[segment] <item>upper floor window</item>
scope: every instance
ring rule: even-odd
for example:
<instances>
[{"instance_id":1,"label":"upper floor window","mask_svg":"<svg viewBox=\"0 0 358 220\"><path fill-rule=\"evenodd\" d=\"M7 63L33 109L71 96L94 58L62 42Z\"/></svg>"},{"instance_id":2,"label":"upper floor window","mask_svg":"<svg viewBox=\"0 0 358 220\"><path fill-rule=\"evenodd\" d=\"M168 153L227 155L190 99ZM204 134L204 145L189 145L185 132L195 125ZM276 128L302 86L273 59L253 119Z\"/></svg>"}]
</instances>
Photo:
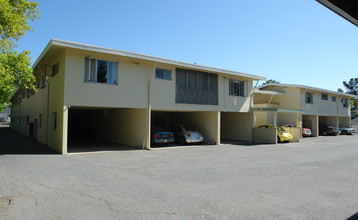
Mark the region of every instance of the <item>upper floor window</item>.
<instances>
[{"instance_id":1,"label":"upper floor window","mask_svg":"<svg viewBox=\"0 0 358 220\"><path fill-rule=\"evenodd\" d=\"M324 100L328 100L328 94L326 93L321 93L321 99Z\"/></svg>"},{"instance_id":2,"label":"upper floor window","mask_svg":"<svg viewBox=\"0 0 358 220\"><path fill-rule=\"evenodd\" d=\"M305 103L309 104L313 104L313 93L311 92L306 92L305 95Z\"/></svg>"},{"instance_id":3,"label":"upper floor window","mask_svg":"<svg viewBox=\"0 0 358 220\"><path fill-rule=\"evenodd\" d=\"M171 70L156 68L156 72L155 76L157 79L172 80L172 77Z\"/></svg>"},{"instance_id":4,"label":"upper floor window","mask_svg":"<svg viewBox=\"0 0 358 220\"><path fill-rule=\"evenodd\" d=\"M332 96L332 102L336 102L336 97L334 96Z\"/></svg>"},{"instance_id":5,"label":"upper floor window","mask_svg":"<svg viewBox=\"0 0 358 220\"><path fill-rule=\"evenodd\" d=\"M229 81L229 95L232 96L245 96L244 85L245 84L244 81L230 80Z\"/></svg>"},{"instance_id":6,"label":"upper floor window","mask_svg":"<svg viewBox=\"0 0 358 220\"><path fill-rule=\"evenodd\" d=\"M118 84L118 64L115 62L106 61L102 60L92 59L90 57L86 57L85 62L85 81L88 82L102 83L109 84Z\"/></svg>"},{"instance_id":7,"label":"upper floor window","mask_svg":"<svg viewBox=\"0 0 358 220\"><path fill-rule=\"evenodd\" d=\"M342 98L341 102L343 103L343 107L348 108L348 99L346 98Z\"/></svg>"}]
</instances>

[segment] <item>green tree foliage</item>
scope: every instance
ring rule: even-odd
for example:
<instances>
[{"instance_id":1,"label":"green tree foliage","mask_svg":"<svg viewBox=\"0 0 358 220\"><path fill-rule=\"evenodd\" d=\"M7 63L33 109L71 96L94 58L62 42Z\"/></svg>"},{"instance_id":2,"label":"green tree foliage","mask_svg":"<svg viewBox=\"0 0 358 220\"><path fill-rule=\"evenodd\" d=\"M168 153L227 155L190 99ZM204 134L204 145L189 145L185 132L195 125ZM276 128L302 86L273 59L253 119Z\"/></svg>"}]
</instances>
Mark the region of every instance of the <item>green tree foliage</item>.
<instances>
[{"instance_id":1,"label":"green tree foliage","mask_svg":"<svg viewBox=\"0 0 358 220\"><path fill-rule=\"evenodd\" d=\"M343 80L343 85L344 85L347 91L347 93L351 94L358 95L358 78L351 78L348 82L344 81Z\"/></svg>"},{"instance_id":2,"label":"green tree foliage","mask_svg":"<svg viewBox=\"0 0 358 220\"><path fill-rule=\"evenodd\" d=\"M29 51L24 51L20 53L15 50L17 46L16 41L20 40L21 37L24 36L27 31L32 31L28 24L30 20L31 22L39 18L39 14L38 3L24 0L0 0L0 111L4 108L6 103L8 103L11 96L16 89L23 88L37 90L34 84L35 80L30 63Z\"/></svg>"},{"instance_id":3,"label":"green tree foliage","mask_svg":"<svg viewBox=\"0 0 358 220\"><path fill-rule=\"evenodd\" d=\"M337 92L342 93L344 93L343 89L339 88L338 87Z\"/></svg>"},{"instance_id":4,"label":"green tree foliage","mask_svg":"<svg viewBox=\"0 0 358 220\"><path fill-rule=\"evenodd\" d=\"M276 84L278 84L281 83L277 81L272 79L269 79L265 81L262 85L273 83Z\"/></svg>"},{"instance_id":5,"label":"green tree foliage","mask_svg":"<svg viewBox=\"0 0 358 220\"><path fill-rule=\"evenodd\" d=\"M358 95L358 78L351 78L348 82L344 81L343 80L343 85L344 85L346 89L348 94ZM353 108L357 108L358 106L358 100L356 99L352 99L351 102L351 107Z\"/></svg>"}]
</instances>

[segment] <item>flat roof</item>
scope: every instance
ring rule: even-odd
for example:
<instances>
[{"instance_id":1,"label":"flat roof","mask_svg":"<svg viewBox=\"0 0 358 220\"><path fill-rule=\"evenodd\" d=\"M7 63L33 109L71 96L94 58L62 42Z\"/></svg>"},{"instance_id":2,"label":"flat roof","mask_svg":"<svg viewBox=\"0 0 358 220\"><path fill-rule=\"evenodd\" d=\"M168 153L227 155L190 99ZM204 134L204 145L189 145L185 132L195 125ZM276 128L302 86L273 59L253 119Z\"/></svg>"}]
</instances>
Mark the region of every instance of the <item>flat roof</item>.
<instances>
[{"instance_id":1,"label":"flat roof","mask_svg":"<svg viewBox=\"0 0 358 220\"><path fill-rule=\"evenodd\" d=\"M255 80L266 80L266 77L249 74L230 70L207 66L190 63L179 61L158 57L152 56L136 53L114 49L107 48L85 44L67 41L56 39L51 39L49 43L48 43L46 47L34 63L33 68L35 68L39 63L48 51L54 46L83 50L97 52L114 55L139 59L143 60L175 65L179 67L184 67L197 69L209 71L211 72L222 73L230 75L240 76L248 78Z\"/></svg>"},{"instance_id":2,"label":"flat roof","mask_svg":"<svg viewBox=\"0 0 358 220\"><path fill-rule=\"evenodd\" d=\"M268 83L270 84L266 84L259 87L257 88L260 89L270 87L286 87L299 88L311 90L327 93L335 94L336 95L348 97L353 98L358 98L358 96L350 94L337 92L324 89L313 87L302 85L292 84L288 84L272 83Z\"/></svg>"}]
</instances>

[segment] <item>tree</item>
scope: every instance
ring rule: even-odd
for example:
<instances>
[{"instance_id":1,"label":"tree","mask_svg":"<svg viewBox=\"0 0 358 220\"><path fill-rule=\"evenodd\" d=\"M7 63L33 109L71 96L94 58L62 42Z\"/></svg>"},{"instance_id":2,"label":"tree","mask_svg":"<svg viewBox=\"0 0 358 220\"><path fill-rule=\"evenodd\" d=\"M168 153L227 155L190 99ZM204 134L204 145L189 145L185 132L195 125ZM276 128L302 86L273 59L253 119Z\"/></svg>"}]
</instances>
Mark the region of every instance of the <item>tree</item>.
<instances>
[{"instance_id":1,"label":"tree","mask_svg":"<svg viewBox=\"0 0 358 220\"><path fill-rule=\"evenodd\" d=\"M338 87L337 92L342 93L344 93L343 89L339 88Z\"/></svg>"},{"instance_id":2,"label":"tree","mask_svg":"<svg viewBox=\"0 0 358 220\"><path fill-rule=\"evenodd\" d=\"M347 93L351 94L358 95L358 78L351 78L348 82L344 81L343 80L343 85L344 85L347 91Z\"/></svg>"},{"instance_id":3,"label":"tree","mask_svg":"<svg viewBox=\"0 0 358 220\"><path fill-rule=\"evenodd\" d=\"M277 81L272 79L267 79L269 80L265 80L267 81L262 84L263 85L271 83L275 84L279 84L280 82Z\"/></svg>"},{"instance_id":4,"label":"tree","mask_svg":"<svg viewBox=\"0 0 358 220\"><path fill-rule=\"evenodd\" d=\"M348 82L344 81L343 80L343 85L344 85L346 89L348 94L358 95L358 78L351 78ZM351 99L351 106L353 109L358 107L358 100L356 99Z\"/></svg>"},{"instance_id":5,"label":"tree","mask_svg":"<svg viewBox=\"0 0 358 220\"><path fill-rule=\"evenodd\" d=\"M21 88L31 89L36 91L35 83L35 79L30 63L29 51L25 50L20 53L15 50L17 46L16 42L28 31L33 30L28 26L29 21L33 21L39 18L39 14L38 3L25 0L0 0L0 110L4 109L6 103L9 103L11 95L18 89Z\"/></svg>"}]
</instances>

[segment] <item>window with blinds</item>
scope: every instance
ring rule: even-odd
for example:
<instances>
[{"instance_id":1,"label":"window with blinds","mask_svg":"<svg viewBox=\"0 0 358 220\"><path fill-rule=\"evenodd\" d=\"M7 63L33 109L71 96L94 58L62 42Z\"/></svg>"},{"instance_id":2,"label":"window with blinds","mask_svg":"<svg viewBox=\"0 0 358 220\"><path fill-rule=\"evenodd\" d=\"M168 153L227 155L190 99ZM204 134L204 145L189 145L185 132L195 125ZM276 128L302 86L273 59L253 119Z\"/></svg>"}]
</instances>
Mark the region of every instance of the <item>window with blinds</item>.
<instances>
[{"instance_id":1,"label":"window with blinds","mask_svg":"<svg viewBox=\"0 0 358 220\"><path fill-rule=\"evenodd\" d=\"M176 103L194 104L211 105L218 105L218 78L217 74L210 73L199 71L178 68L176 70Z\"/></svg>"}]
</instances>

